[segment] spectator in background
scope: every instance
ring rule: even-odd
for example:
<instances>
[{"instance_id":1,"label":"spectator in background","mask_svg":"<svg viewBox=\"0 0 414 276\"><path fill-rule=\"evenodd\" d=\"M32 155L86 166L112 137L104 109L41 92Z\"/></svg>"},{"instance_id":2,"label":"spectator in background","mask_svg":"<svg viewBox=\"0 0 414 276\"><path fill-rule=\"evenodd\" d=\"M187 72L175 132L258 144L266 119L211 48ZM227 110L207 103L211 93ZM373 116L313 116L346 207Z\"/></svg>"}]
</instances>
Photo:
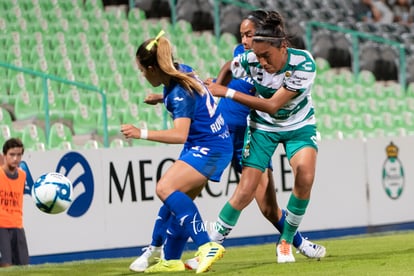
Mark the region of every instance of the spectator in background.
<instances>
[{"instance_id":1,"label":"spectator in background","mask_svg":"<svg viewBox=\"0 0 414 276\"><path fill-rule=\"evenodd\" d=\"M18 138L10 138L3 144L3 162L0 168L0 193L1 197L0 204L0 267L5 267L13 265L27 265L29 262L28 248L25 233L23 226L23 199L26 177L26 173L19 166L23 155L24 149L23 143Z\"/></svg>"},{"instance_id":2,"label":"spectator in background","mask_svg":"<svg viewBox=\"0 0 414 276\"><path fill-rule=\"evenodd\" d=\"M365 22L386 23L392 23L394 18L392 10L388 6L384 1L378 0L360 0L360 2L354 5L354 9L355 15L356 20Z\"/></svg>"},{"instance_id":3,"label":"spectator in background","mask_svg":"<svg viewBox=\"0 0 414 276\"><path fill-rule=\"evenodd\" d=\"M395 0L390 3L391 7L394 17L393 16L393 21L401 24L407 25L413 22L414 12L414 8L412 5L412 1L410 0Z\"/></svg>"}]
</instances>

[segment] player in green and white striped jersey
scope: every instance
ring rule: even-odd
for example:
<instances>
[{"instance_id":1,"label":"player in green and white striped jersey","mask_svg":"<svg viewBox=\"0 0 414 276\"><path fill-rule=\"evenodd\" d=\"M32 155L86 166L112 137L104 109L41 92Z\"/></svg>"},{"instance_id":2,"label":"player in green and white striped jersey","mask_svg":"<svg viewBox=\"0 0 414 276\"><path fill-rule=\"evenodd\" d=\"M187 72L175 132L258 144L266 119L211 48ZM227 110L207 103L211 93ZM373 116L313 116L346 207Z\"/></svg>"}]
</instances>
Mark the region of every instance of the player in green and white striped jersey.
<instances>
[{"instance_id":1,"label":"player in green and white striped jersey","mask_svg":"<svg viewBox=\"0 0 414 276\"><path fill-rule=\"evenodd\" d=\"M254 80L256 91L256 96L249 95L212 83L208 86L215 96L231 98L236 101L246 105L252 109L249 116L249 127L246 132L243 153L242 163L243 167L241 179L233 195L220 212L215 231L225 234L235 226L242 210L252 201L262 173L267 167L279 143L283 144L294 174L294 187L287 205L287 216L285 220L284 229L277 246L278 263L295 262L292 252L292 241L308 205L315 174L317 151L315 118L311 95L311 90L316 74L316 68L314 60L308 51L290 48L288 36L284 31L282 17L271 14L257 30L253 38L252 51L243 54L232 61L232 67L233 76L238 78L249 76Z\"/></svg>"}]
</instances>

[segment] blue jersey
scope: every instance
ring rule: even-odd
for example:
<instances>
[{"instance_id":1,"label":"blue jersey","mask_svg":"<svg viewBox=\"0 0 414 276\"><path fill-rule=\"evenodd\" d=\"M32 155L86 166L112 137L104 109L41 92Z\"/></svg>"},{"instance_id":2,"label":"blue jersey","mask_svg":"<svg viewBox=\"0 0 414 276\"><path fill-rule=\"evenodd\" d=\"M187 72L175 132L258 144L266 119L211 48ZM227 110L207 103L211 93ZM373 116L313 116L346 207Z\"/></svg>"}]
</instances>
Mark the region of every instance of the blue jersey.
<instances>
[{"instance_id":1,"label":"blue jersey","mask_svg":"<svg viewBox=\"0 0 414 276\"><path fill-rule=\"evenodd\" d=\"M224 98L220 98L219 104L226 122L228 124L230 131L234 131L240 127L246 127L247 123L247 117L250 111L250 108L244 105L230 99ZM254 86L253 82L250 77L248 77L239 79L233 78L228 85L228 88L231 88L235 90L246 94L250 94L254 95ZM244 53L244 48L242 44L235 47L234 54L233 52L234 57Z\"/></svg>"},{"instance_id":2,"label":"blue jersey","mask_svg":"<svg viewBox=\"0 0 414 276\"><path fill-rule=\"evenodd\" d=\"M213 147L221 147L224 140L229 139L228 127L211 93L204 85L200 79L199 81L204 87L204 94L200 95L197 91L188 92L174 80L171 80L169 87L164 87L164 103L173 120L184 117L192 120L186 144L192 145L201 143ZM189 72L191 68L184 65L180 65L180 71Z\"/></svg>"}]
</instances>

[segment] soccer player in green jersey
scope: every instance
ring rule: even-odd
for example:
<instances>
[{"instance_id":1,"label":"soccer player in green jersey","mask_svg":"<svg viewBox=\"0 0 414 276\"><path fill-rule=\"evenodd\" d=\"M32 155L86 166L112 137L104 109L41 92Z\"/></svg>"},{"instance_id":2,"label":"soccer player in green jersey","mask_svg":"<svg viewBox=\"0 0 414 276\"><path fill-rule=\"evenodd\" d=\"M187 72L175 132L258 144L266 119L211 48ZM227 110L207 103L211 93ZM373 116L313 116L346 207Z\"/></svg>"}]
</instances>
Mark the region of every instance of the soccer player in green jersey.
<instances>
[{"instance_id":1,"label":"soccer player in green jersey","mask_svg":"<svg viewBox=\"0 0 414 276\"><path fill-rule=\"evenodd\" d=\"M264 23L256 29L253 39L252 49L233 59L231 66L233 77L242 78L248 76L252 78L256 89L256 96L248 95L210 82L209 87L215 96L230 98L252 108L249 117L249 125L245 137L242 161L243 169L240 181L233 195L220 212L213 235L226 235L236 224L241 212L253 199L262 174L266 169L279 143L283 144L294 175L294 186L286 208L287 214L284 224L283 232L277 246L277 263L295 262L292 252L292 246L293 238L304 215L310 199L311 190L314 180L317 155L316 130L314 112L311 96L311 89L316 73L316 68L314 60L310 53L304 50L295 49L290 47L288 36L285 32L283 18L277 13L272 12L266 19Z\"/></svg>"}]
</instances>

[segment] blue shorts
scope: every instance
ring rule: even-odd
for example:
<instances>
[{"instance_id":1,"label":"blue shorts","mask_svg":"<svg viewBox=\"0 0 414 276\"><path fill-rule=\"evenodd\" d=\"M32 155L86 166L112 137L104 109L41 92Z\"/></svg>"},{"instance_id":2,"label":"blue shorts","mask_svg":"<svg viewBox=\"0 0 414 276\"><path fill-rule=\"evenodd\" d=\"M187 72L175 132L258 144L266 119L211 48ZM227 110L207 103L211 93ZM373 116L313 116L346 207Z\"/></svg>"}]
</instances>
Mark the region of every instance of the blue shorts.
<instances>
[{"instance_id":1,"label":"blue shorts","mask_svg":"<svg viewBox=\"0 0 414 276\"><path fill-rule=\"evenodd\" d=\"M185 162L191 166L208 179L215 182L219 182L223 172L229 164L231 160L232 156L232 146L230 142L228 147L224 149L223 148L213 149L205 147L199 146L188 147L184 147L178 159Z\"/></svg>"}]
</instances>

